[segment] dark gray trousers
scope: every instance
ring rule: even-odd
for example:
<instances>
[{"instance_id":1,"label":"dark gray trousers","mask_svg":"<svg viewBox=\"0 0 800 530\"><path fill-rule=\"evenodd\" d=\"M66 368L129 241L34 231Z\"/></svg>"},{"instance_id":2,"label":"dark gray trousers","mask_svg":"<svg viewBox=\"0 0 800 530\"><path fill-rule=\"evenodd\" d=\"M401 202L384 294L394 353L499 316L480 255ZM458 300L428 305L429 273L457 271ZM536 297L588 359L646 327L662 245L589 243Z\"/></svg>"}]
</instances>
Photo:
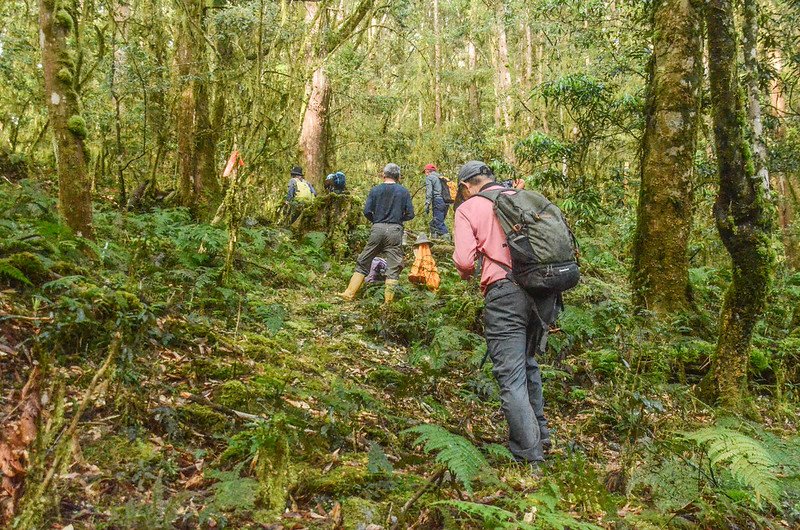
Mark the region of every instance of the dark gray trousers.
<instances>
[{"instance_id":1,"label":"dark gray trousers","mask_svg":"<svg viewBox=\"0 0 800 530\"><path fill-rule=\"evenodd\" d=\"M355 271L368 276L371 267L372 261L376 256L381 256L387 261L386 279L397 280L402 269L404 256L402 245L403 226L398 224L376 223L372 227L368 241L357 260Z\"/></svg>"},{"instance_id":2,"label":"dark gray trousers","mask_svg":"<svg viewBox=\"0 0 800 530\"><path fill-rule=\"evenodd\" d=\"M501 280L491 286L485 298L484 319L487 348L493 364L493 373L499 385L502 408L509 427L509 448L516 458L525 461L543 461L542 442L549 442L550 434L544 414L544 404L540 369L535 357L540 351L539 346L546 343L546 333L534 311L534 303L546 325L554 322L558 312L558 295L542 297L536 300L519 286L508 280Z\"/></svg>"}]
</instances>

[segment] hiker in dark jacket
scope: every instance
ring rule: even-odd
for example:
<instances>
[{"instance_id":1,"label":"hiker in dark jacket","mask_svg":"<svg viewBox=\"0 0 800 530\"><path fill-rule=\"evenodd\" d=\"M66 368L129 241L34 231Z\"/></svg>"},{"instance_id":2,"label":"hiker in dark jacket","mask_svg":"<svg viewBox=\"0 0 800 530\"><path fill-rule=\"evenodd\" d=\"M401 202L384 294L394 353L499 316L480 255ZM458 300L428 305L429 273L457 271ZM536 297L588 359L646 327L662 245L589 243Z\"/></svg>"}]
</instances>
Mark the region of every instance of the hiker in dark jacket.
<instances>
[{"instance_id":1,"label":"hiker in dark jacket","mask_svg":"<svg viewBox=\"0 0 800 530\"><path fill-rule=\"evenodd\" d=\"M373 224L368 241L358 258L355 271L346 290L338 295L345 300L352 301L361 287L375 257L380 253L384 256L387 263L384 301L388 303L392 301L403 263L402 239L404 222L409 221L415 217L411 196L407 189L398 183L400 176L400 167L390 162L383 169L383 183L373 187L369 193L364 209L364 215Z\"/></svg>"},{"instance_id":2,"label":"hiker in dark jacket","mask_svg":"<svg viewBox=\"0 0 800 530\"><path fill-rule=\"evenodd\" d=\"M426 215L432 212L432 217L429 228L432 237L437 238L442 237L449 234L445 221L449 205L444 200L443 195L442 184L437 168L434 164L429 164L424 167L426 192L425 211Z\"/></svg>"},{"instance_id":3,"label":"hiker in dark jacket","mask_svg":"<svg viewBox=\"0 0 800 530\"><path fill-rule=\"evenodd\" d=\"M456 211L454 233L455 250L453 260L462 278L468 279L474 276L476 260L482 257L481 288L485 298L484 325L488 354L493 362L493 373L500 387L502 408L509 426L510 450L518 460L535 462L543 460L544 453L550 446L550 437L544 413L541 374L535 355L543 352L547 337L544 324L554 323L561 305L557 293L534 297L513 281L512 261L505 233L494 212L494 204L490 199L476 195L486 190L505 188L496 182L490 169L483 162L471 161L460 168L458 176L465 200Z\"/></svg>"}]
</instances>

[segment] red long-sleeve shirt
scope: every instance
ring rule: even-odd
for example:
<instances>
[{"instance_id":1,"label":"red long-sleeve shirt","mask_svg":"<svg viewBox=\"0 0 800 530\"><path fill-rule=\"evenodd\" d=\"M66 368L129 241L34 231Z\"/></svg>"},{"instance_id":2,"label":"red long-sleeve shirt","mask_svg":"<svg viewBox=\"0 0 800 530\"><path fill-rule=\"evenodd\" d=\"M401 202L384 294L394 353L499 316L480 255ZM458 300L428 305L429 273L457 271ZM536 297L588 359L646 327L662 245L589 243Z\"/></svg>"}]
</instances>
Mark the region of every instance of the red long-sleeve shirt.
<instances>
[{"instance_id":1,"label":"red long-sleeve shirt","mask_svg":"<svg viewBox=\"0 0 800 530\"><path fill-rule=\"evenodd\" d=\"M454 241L455 249L453 256L454 263L462 278L467 279L474 274L476 260L479 253L489 258L482 261L481 288L484 293L489 285L506 277L508 273L497 262L511 268L511 259L505 234L494 213L492 201L483 197L476 196L469 199L459 206L455 213ZM501 184L495 184L485 189L503 188Z\"/></svg>"}]
</instances>

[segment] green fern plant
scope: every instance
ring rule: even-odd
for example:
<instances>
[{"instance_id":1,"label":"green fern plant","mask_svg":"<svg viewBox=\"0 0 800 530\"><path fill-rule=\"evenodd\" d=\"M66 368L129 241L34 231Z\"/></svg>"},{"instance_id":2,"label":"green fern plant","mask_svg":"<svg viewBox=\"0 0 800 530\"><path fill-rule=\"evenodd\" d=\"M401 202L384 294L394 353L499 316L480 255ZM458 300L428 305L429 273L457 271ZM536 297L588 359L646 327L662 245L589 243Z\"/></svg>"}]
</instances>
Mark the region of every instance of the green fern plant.
<instances>
[{"instance_id":1,"label":"green fern plant","mask_svg":"<svg viewBox=\"0 0 800 530\"><path fill-rule=\"evenodd\" d=\"M455 508L458 512L473 520L479 520L483 523L485 528L502 529L510 529L531 530L535 527L527 523L517 520L517 516L512 512L496 506L466 501L449 500L433 503L437 506L442 506Z\"/></svg>"},{"instance_id":2,"label":"green fern plant","mask_svg":"<svg viewBox=\"0 0 800 530\"><path fill-rule=\"evenodd\" d=\"M0 278L4 278L8 280L12 280L32 287L33 284L20 269L12 265L5 259L0 259Z\"/></svg>"},{"instance_id":3,"label":"green fern plant","mask_svg":"<svg viewBox=\"0 0 800 530\"><path fill-rule=\"evenodd\" d=\"M599 526L581 521L557 507L562 496L557 486L550 481L538 491L523 498L514 496L506 497L503 501L508 509L497 506L472 502L449 500L436 503L436 505L452 507L462 514L473 520L481 520L486 528L524 530L542 529L553 530L602 530Z\"/></svg>"},{"instance_id":4,"label":"green fern plant","mask_svg":"<svg viewBox=\"0 0 800 530\"><path fill-rule=\"evenodd\" d=\"M418 434L413 445L422 445L426 454L436 453L435 461L447 467L450 472L463 486L466 491L471 495L473 494L473 482L479 478L499 483L496 473L490 466L482 452L466 438L452 433L437 425L429 424L424 424L405 430L400 434Z\"/></svg>"},{"instance_id":5,"label":"green fern plant","mask_svg":"<svg viewBox=\"0 0 800 530\"><path fill-rule=\"evenodd\" d=\"M693 442L705 450L712 468L727 470L737 482L752 490L758 503L765 500L775 507L780 509L781 484L776 472L779 468L779 464L767 446L759 440L733 429L719 426L711 426L680 435L685 439Z\"/></svg>"}]
</instances>

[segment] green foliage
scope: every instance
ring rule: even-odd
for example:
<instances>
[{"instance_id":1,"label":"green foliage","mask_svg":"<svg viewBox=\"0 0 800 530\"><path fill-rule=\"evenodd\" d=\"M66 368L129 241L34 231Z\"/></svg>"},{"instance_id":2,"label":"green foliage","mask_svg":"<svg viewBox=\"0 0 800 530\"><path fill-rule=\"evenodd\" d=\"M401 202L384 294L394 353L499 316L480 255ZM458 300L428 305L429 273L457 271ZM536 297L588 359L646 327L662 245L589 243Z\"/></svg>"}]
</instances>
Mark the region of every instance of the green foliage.
<instances>
[{"instance_id":1,"label":"green foliage","mask_svg":"<svg viewBox=\"0 0 800 530\"><path fill-rule=\"evenodd\" d=\"M483 522L483 528L535 530L543 529L552 530L601 530L599 526L581 521L558 507L562 497L558 487L550 481L536 492L523 497L509 496L503 504L507 509L497 506L472 502L452 500L438 502L434 505L454 508L461 514L466 515L468 519Z\"/></svg>"},{"instance_id":2,"label":"green foliage","mask_svg":"<svg viewBox=\"0 0 800 530\"><path fill-rule=\"evenodd\" d=\"M230 471L223 471L210 469L205 472L205 477L217 481L212 485L213 497L210 506L221 511L251 510L255 507L260 489L259 481L249 477L241 477L242 464Z\"/></svg>"},{"instance_id":3,"label":"green foliage","mask_svg":"<svg viewBox=\"0 0 800 530\"><path fill-rule=\"evenodd\" d=\"M762 442L748 435L726 427L713 426L682 434L684 438L694 442L706 452L711 468L728 471L736 481L754 493L757 504L764 500L779 508L781 492L780 481L777 476L779 465L767 446Z\"/></svg>"},{"instance_id":4,"label":"green foliage","mask_svg":"<svg viewBox=\"0 0 800 530\"><path fill-rule=\"evenodd\" d=\"M163 483L160 477L153 484L151 494L152 500L147 503L138 502L133 499L127 501L123 506L114 508L111 512L111 526L133 530L169 530L174 528L174 522L179 518L180 506L186 500L183 494L175 495L165 498L165 492Z\"/></svg>"},{"instance_id":5,"label":"green foliage","mask_svg":"<svg viewBox=\"0 0 800 530\"><path fill-rule=\"evenodd\" d=\"M370 444L370 449L368 453L368 463L367 468L370 473L375 474L381 474L392 475L394 470L383 449L378 443L372 442Z\"/></svg>"},{"instance_id":6,"label":"green foliage","mask_svg":"<svg viewBox=\"0 0 800 530\"><path fill-rule=\"evenodd\" d=\"M435 461L445 466L463 486L469 494L473 494L473 483L479 479L496 481L496 475L479 449L464 437L456 435L437 425L425 424L405 430L402 434L416 434L417 438L413 441L413 445L423 445L423 449L427 454L436 453Z\"/></svg>"},{"instance_id":7,"label":"green foliage","mask_svg":"<svg viewBox=\"0 0 800 530\"><path fill-rule=\"evenodd\" d=\"M0 259L0 277L20 283L25 285L32 286L33 284L22 271L11 264L8 259Z\"/></svg>"}]
</instances>

